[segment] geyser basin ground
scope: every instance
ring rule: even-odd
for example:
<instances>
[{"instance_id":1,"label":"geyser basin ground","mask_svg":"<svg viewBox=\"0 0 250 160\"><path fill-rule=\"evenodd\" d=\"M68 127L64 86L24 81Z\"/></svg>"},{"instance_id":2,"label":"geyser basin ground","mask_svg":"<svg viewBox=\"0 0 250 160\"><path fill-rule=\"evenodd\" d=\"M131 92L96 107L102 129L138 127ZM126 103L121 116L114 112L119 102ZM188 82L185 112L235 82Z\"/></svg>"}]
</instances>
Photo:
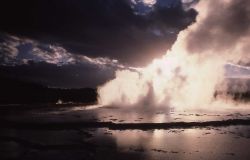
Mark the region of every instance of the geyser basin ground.
<instances>
[{"instance_id":1,"label":"geyser basin ground","mask_svg":"<svg viewBox=\"0 0 250 160\"><path fill-rule=\"evenodd\" d=\"M58 105L50 105L46 106L33 107L25 106L14 106L2 107L0 141L1 148L0 155L7 159L103 159L147 159L145 160L163 159L249 159L250 155L248 147L250 143L250 112L246 111L227 110L222 112L202 111L180 111L157 109L128 109L113 107L94 107L78 106L74 107L67 105L62 106ZM165 124L170 126L168 127L159 129L159 124ZM143 127L139 124L147 124L149 127ZM127 128L119 127L127 124ZM134 128L128 128L135 124Z\"/></svg>"}]
</instances>

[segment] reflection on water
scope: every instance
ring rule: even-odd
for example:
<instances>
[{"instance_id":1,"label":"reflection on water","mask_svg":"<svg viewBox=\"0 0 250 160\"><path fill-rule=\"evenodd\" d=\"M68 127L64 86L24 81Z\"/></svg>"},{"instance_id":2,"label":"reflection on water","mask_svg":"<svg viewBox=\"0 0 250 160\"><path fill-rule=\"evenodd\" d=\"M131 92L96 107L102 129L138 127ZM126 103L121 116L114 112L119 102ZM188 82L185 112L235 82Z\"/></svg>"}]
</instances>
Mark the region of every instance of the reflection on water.
<instances>
[{"instance_id":1,"label":"reflection on water","mask_svg":"<svg viewBox=\"0 0 250 160\"><path fill-rule=\"evenodd\" d=\"M117 150L125 152L141 154L144 158L149 160L154 159L202 159L250 159L250 154L248 150L248 147L250 143L250 127L237 126L239 127L212 128L200 129L192 129L156 130L144 131L136 130L114 131L111 130L99 129L95 136L106 136L114 139Z\"/></svg>"},{"instance_id":2,"label":"reflection on water","mask_svg":"<svg viewBox=\"0 0 250 160\"><path fill-rule=\"evenodd\" d=\"M8 158L29 160L38 159L59 159L63 160L74 159L74 160L91 159L101 160L108 159L128 160L129 159L143 160L168 159L178 159L183 160L192 159L196 160L201 159L218 159L222 160L235 159L250 159L249 145L250 143L250 126L241 126L237 125L228 127L211 127L195 128L156 130L158 129L145 130L112 130L105 128L92 128L88 129L80 127L76 128L60 128L54 129L53 127L45 128L27 128L23 129L15 128L6 128L1 130L0 135L0 154ZM63 125L68 122L99 122L128 123L143 123L147 122L154 123L183 121L187 122L200 121L209 121L231 119L250 119L250 112L241 110L225 110L220 112L190 111L179 111L159 109L155 110L147 108L127 109L114 107L86 106L71 107L65 106L62 107L56 106L44 107L35 108L13 112L2 112L0 120L25 121L31 122L35 125L42 122L62 122Z\"/></svg>"},{"instance_id":3,"label":"reflection on water","mask_svg":"<svg viewBox=\"0 0 250 160\"><path fill-rule=\"evenodd\" d=\"M176 159L183 160L190 159L195 160L202 159L206 160L217 159L223 160L234 159L250 159L249 147L250 141L250 126L233 126L231 127L225 127L213 128L209 127L202 129L197 128L183 129L157 130L150 130L146 131L138 130L109 130L104 128L96 129L62 130L23 130L9 129L3 130L0 134L0 146L1 144L0 154L6 158L21 159L59 159L63 160L70 159L78 160L87 159L94 159L98 160L111 159L125 160L130 159L144 160L167 159Z\"/></svg>"}]
</instances>

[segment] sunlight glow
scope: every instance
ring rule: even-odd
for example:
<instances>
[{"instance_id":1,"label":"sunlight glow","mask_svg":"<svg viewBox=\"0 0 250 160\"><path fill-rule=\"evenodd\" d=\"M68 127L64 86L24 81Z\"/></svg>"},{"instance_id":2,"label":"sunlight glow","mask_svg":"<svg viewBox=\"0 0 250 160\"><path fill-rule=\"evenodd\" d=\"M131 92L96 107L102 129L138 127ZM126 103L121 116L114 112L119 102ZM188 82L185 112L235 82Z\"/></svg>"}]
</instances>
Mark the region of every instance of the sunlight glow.
<instances>
[{"instance_id":1,"label":"sunlight glow","mask_svg":"<svg viewBox=\"0 0 250 160\"><path fill-rule=\"evenodd\" d=\"M143 0L143 3L149 5L149 6L153 6L157 1L158 0Z\"/></svg>"}]
</instances>

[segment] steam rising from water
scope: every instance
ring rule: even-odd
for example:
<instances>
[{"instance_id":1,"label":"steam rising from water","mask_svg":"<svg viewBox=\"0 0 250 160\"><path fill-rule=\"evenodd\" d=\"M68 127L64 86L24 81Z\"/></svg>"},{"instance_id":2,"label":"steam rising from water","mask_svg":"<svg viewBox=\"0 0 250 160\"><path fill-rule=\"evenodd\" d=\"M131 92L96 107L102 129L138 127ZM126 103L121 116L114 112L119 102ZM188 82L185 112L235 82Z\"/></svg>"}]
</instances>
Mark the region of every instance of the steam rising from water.
<instances>
[{"instance_id":1,"label":"steam rising from water","mask_svg":"<svg viewBox=\"0 0 250 160\"><path fill-rule=\"evenodd\" d=\"M136 106L173 107L177 109L186 108L199 108L211 106L228 106L236 105L231 100L215 97L214 95L216 91L227 91L227 85L222 85L225 80L225 74L224 65L228 63L237 63L241 62L248 63L250 58L246 51L250 46L250 30L249 28L250 2L241 0L236 2L233 0L223 0L219 1L215 0L202 0L194 7L199 13L196 23L192 24L189 28L179 33L177 40L171 49L162 58L153 60L153 62L144 68L137 69L137 72L128 70L120 70L116 72L116 77L102 86L98 87L99 99L99 103L103 105L132 106ZM238 22L239 15L242 21ZM240 15L247 15L244 17Z\"/></svg>"}]
</instances>

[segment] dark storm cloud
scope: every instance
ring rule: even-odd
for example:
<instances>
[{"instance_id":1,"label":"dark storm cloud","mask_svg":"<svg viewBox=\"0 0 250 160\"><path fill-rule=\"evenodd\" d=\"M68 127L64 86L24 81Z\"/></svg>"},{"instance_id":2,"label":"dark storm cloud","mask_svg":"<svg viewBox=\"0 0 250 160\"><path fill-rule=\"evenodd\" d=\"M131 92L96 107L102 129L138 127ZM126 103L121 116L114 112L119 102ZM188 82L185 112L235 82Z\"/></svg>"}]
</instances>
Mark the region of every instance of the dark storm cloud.
<instances>
[{"instance_id":1,"label":"dark storm cloud","mask_svg":"<svg viewBox=\"0 0 250 160\"><path fill-rule=\"evenodd\" d=\"M250 62L249 52L250 50L250 1L244 0L225 0L219 1L215 0L211 0L206 2L206 9L204 14L202 20L192 33L190 32L187 40L188 48L191 53L204 53L204 51L209 50L219 54L230 54L231 51L235 53L231 53L236 55L242 54L241 60L243 59Z\"/></svg>"},{"instance_id":2,"label":"dark storm cloud","mask_svg":"<svg viewBox=\"0 0 250 160\"><path fill-rule=\"evenodd\" d=\"M137 9L133 8L132 0L53 0L27 0L23 1L17 0L2 0L0 3L0 15L1 23L0 28L2 32L7 32L16 35L28 37L49 44L54 43L58 43L70 52L85 55L91 57L108 57L112 59L117 59L123 63L136 64L144 64L151 61L151 58L164 54L165 50L169 48L175 40L178 32L184 29L194 21L197 13L192 9L187 10L188 2L185 8L180 0L159 0L152 6L143 5L136 4ZM135 14L140 13L146 12L143 14ZM148 12L144 11L148 8Z\"/></svg>"}]
</instances>

